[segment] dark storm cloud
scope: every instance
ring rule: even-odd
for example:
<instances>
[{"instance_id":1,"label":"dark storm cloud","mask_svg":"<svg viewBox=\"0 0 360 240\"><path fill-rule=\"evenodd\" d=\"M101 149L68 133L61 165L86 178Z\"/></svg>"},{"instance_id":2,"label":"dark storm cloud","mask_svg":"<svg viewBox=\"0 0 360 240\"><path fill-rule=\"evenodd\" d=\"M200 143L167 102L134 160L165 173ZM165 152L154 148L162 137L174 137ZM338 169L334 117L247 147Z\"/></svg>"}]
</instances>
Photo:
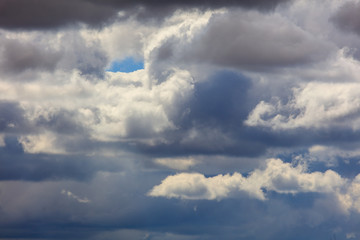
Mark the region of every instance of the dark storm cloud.
<instances>
[{"instance_id":1,"label":"dark storm cloud","mask_svg":"<svg viewBox=\"0 0 360 240\"><path fill-rule=\"evenodd\" d=\"M342 7L341 6L332 18L333 21L338 28L343 30L352 32L360 35L360 18L358 12L359 14L360 8L360 2L348 1L350 2L346 2Z\"/></svg>"},{"instance_id":2,"label":"dark storm cloud","mask_svg":"<svg viewBox=\"0 0 360 240\"><path fill-rule=\"evenodd\" d=\"M30 29L52 28L80 22L87 23L91 25L99 25L115 15L116 11L109 6L103 6L102 4L92 3L87 1L75 0L76 1L68 0L63 1L49 0L2 0L0 2L0 27L11 29L17 28Z\"/></svg>"},{"instance_id":3,"label":"dark storm cloud","mask_svg":"<svg viewBox=\"0 0 360 240\"><path fill-rule=\"evenodd\" d=\"M4 140L5 146L0 148L0 181L5 180L20 180L35 181L54 180L58 181L64 179L73 179L81 181L88 180L93 177L96 172L101 171L117 171L121 169L120 165L116 161L107 159L102 156L101 161L95 157L88 157L81 155L42 154L33 154L25 153L21 144L15 136L6 136Z\"/></svg>"},{"instance_id":4,"label":"dark storm cloud","mask_svg":"<svg viewBox=\"0 0 360 240\"><path fill-rule=\"evenodd\" d=\"M136 1L122 0L115 1L113 0L102 1L98 0L66 0L62 1L50 0L0 0L0 27L10 29L41 29L58 27L78 23L84 23L93 26L99 26L116 18L118 11L129 10L129 14L139 14L138 7L142 8L139 17L146 18L153 17L157 17L165 14L170 13L179 8L197 7L206 8L216 8L230 6L237 6L249 8L270 9L281 3L290 1L288 0L258 0L254 1L250 0L234 0L218 1L214 0L178 1L169 1L163 0L159 1L151 0L140 0Z\"/></svg>"},{"instance_id":5,"label":"dark storm cloud","mask_svg":"<svg viewBox=\"0 0 360 240\"><path fill-rule=\"evenodd\" d=\"M7 224L8 228L0 233L0 237L18 238L29 236L36 238L57 239L77 239L81 237L88 239L120 239L115 235L111 237L104 237L101 232L125 229L134 229L145 231L142 238L147 234L147 239L204 239L208 240L223 239L227 240L244 239L299 239L326 238L332 235L332 228L343 222L347 222L346 218L324 206L319 209L312 207L316 204L316 196L309 194L303 196L307 203L298 204L293 196L273 196L275 199L268 202L256 201L242 198L238 199L228 199L221 201L181 201L165 199L149 199L137 193L144 191L149 184L146 180L142 184L137 184L135 178L128 175L114 180L118 180L116 186L106 184L99 188L97 192L87 196L93 200L89 205L81 205L77 203L64 203L61 197L53 200L54 207L45 200L41 199L43 216L32 216L32 221L21 221ZM345 232L339 231L336 236L343 237ZM143 179L150 180L145 172ZM138 237L130 237L129 239L138 239ZM61 207L61 212L55 210ZM183 238L176 237L181 234ZM101 181L95 184L105 183ZM131 194L123 194L124 191Z\"/></svg>"},{"instance_id":6,"label":"dark storm cloud","mask_svg":"<svg viewBox=\"0 0 360 240\"><path fill-rule=\"evenodd\" d=\"M12 133L21 132L25 133L30 131L31 130L30 125L25 116L25 111L20 107L18 103L14 102L4 101L0 101L0 133Z\"/></svg>"}]
</instances>

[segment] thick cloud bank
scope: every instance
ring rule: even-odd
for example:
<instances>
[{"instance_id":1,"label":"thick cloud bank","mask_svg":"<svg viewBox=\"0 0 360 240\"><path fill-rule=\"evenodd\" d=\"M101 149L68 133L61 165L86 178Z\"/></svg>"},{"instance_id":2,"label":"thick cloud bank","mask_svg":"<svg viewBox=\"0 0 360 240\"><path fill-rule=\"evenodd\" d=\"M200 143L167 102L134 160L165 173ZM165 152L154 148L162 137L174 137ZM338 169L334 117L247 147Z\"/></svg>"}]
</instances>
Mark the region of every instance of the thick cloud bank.
<instances>
[{"instance_id":1,"label":"thick cloud bank","mask_svg":"<svg viewBox=\"0 0 360 240\"><path fill-rule=\"evenodd\" d=\"M288 2L290 0L258 0L254 1L248 0L241 0L237 1L229 0L222 1L208 0L184 1L168 1L138 0L134 1L126 0L107 0L103 1L99 0L67 0L63 1L49 0L1 0L0 17L0 27L10 29L46 29L72 25L74 24L83 23L96 27L101 27L110 22L115 20L123 15L129 17L132 15L138 15L140 19L149 19L161 16L165 17L178 9L199 7L205 9L209 8L234 7L241 7L259 9L272 9L277 5L284 2ZM124 14L118 14L119 12Z\"/></svg>"},{"instance_id":2,"label":"thick cloud bank","mask_svg":"<svg viewBox=\"0 0 360 240\"><path fill-rule=\"evenodd\" d=\"M189 1L67 0L0 0L0 239L84 239L93 240L116 239L197 240L282 239L357 239L360 235L358 224L360 220L360 96L360 66L359 1L351 0L254 0L224 1L202 0Z\"/></svg>"}]
</instances>

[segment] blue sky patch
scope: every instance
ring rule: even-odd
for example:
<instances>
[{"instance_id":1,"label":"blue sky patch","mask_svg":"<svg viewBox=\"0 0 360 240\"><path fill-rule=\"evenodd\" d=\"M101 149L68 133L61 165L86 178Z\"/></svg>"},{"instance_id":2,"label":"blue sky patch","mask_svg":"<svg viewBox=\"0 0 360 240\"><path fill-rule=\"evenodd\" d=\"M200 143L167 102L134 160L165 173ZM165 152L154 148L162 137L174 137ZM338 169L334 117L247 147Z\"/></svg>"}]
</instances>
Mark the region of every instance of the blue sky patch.
<instances>
[{"instance_id":1,"label":"blue sky patch","mask_svg":"<svg viewBox=\"0 0 360 240\"><path fill-rule=\"evenodd\" d=\"M136 71L137 70L144 69L144 62L142 61L137 61L133 58L132 57L128 57L120 61L116 61L112 62L110 68L107 69L107 71L112 72L123 72L127 73Z\"/></svg>"}]
</instances>

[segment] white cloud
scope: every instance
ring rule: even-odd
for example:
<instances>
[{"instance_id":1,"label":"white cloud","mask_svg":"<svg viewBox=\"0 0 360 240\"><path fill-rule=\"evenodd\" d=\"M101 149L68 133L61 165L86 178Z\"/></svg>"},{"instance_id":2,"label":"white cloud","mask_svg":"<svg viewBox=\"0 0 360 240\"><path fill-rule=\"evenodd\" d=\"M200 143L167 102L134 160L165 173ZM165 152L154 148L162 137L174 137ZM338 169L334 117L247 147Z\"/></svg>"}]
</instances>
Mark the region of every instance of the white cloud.
<instances>
[{"instance_id":1,"label":"white cloud","mask_svg":"<svg viewBox=\"0 0 360 240\"><path fill-rule=\"evenodd\" d=\"M315 145L308 149L308 156L305 156L306 160L309 161L315 161L322 162L326 164L326 166L336 166L339 162L340 160L347 164L348 164L352 161L357 161L358 157L360 156L360 152L358 148L352 149L343 149L339 147L335 146Z\"/></svg>"},{"instance_id":2,"label":"white cloud","mask_svg":"<svg viewBox=\"0 0 360 240\"><path fill-rule=\"evenodd\" d=\"M142 84L147 81L146 70L141 70L131 73L107 73L104 80L96 82L88 81L76 71L69 74L61 71L57 71L51 75L43 72L38 80L19 84L0 82L0 93L6 100L19 102L25 113L25 117L40 131L22 135L21 140L27 152L41 152L56 153L63 152L62 146L56 145L60 143L57 138L61 138L63 133L77 134L68 128L78 126L80 131L86 131L92 139L104 141L111 141L129 137L145 139L155 137L164 130L175 129L174 120L183 117L186 112L179 111L194 92L193 80L188 71L173 68L171 75L165 81L148 89ZM68 111L68 120L69 126L61 126L56 123L56 117L60 111ZM60 81L47 81L50 77ZM61 135L54 134L55 131L61 131ZM44 124L38 124L39 118Z\"/></svg>"},{"instance_id":3,"label":"white cloud","mask_svg":"<svg viewBox=\"0 0 360 240\"><path fill-rule=\"evenodd\" d=\"M249 115L245 123L250 126L262 126L271 128L275 130L301 128L317 128L340 127L349 127L355 130L360 129L360 114L359 110L360 102L360 87L359 83L353 82L336 83L316 82L310 82L293 90L293 96L291 100L284 104L279 100L274 99L273 103L262 101L257 105Z\"/></svg>"},{"instance_id":4,"label":"white cloud","mask_svg":"<svg viewBox=\"0 0 360 240\"><path fill-rule=\"evenodd\" d=\"M199 173L182 173L170 176L163 180L161 184L156 186L149 192L149 196L189 199L206 199L210 200L217 199L223 199L239 192L245 192L250 196L262 200L266 199L263 189L270 191L287 194L289 193L294 194L302 192L336 193L345 186L347 180L343 178L338 174L330 169L323 173L319 172L306 173L304 167L300 166L294 167L288 163L284 163L279 159L268 159L265 169L257 169L251 173L247 178L238 173L222 175L218 175L213 177L206 177Z\"/></svg>"},{"instance_id":5,"label":"white cloud","mask_svg":"<svg viewBox=\"0 0 360 240\"><path fill-rule=\"evenodd\" d=\"M208 178L201 174L197 173L181 173L176 175L165 178L160 185L154 187L149 193L150 196L160 197L177 198L196 200L197 199L207 199L209 200L226 198L233 191L237 189L240 184L245 180L240 174L236 173L233 175L219 175L214 177Z\"/></svg>"},{"instance_id":6,"label":"white cloud","mask_svg":"<svg viewBox=\"0 0 360 240\"><path fill-rule=\"evenodd\" d=\"M338 194L338 198L345 212L346 211L347 212L352 209L360 213L360 174L355 177L355 178L348 187L346 192L341 194L341 193Z\"/></svg>"},{"instance_id":7,"label":"white cloud","mask_svg":"<svg viewBox=\"0 0 360 240\"><path fill-rule=\"evenodd\" d=\"M256 169L246 177L237 173L207 177L199 173L181 173L167 177L159 185L155 186L148 192L148 196L186 199L191 200L199 200L203 199L210 200L220 200L226 198L233 197L239 194L244 193L253 198L263 200L267 199L265 191L273 191L282 194L294 194L312 192L326 194L328 199L332 199L336 206L342 213L347 214L351 211L360 212L360 173L352 180L342 177L337 173L331 170L323 172L306 172L306 168L302 165L293 166L289 163L285 163L279 159L268 159L264 168Z\"/></svg>"},{"instance_id":8,"label":"white cloud","mask_svg":"<svg viewBox=\"0 0 360 240\"><path fill-rule=\"evenodd\" d=\"M70 198L74 199L80 203L87 203L92 202L89 199L85 197L86 198L82 198L69 191L65 190L63 190L62 189L61 194L63 194L69 197Z\"/></svg>"},{"instance_id":9,"label":"white cloud","mask_svg":"<svg viewBox=\"0 0 360 240\"><path fill-rule=\"evenodd\" d=\"M21 143L25 152L30 153L44 153L59 154L63 154L67 152L65 150L60 148L56 143L56 135L50 132L40 134L36 135L30 135L22 136L18 139L19 143Z\"/></svg>"}]
</instances>

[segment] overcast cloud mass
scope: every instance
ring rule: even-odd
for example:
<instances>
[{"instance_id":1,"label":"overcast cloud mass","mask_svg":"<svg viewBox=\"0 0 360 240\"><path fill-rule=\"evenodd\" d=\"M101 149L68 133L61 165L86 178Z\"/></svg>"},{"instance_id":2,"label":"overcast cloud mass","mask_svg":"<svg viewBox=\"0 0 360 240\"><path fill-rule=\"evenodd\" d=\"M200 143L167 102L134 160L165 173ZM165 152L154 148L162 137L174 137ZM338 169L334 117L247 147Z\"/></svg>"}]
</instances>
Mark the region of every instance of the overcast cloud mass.
<instances>
[{"instance_id":1,"label":"overcast cloud mass","mask_svg":"<svg viewBox=\"0 0 360 240\"><path fill-rule=\"evenodd\" d=\"M310 239L360 239L360 0L247 0L229 1L197 0L193 1L167 0L162 1L140 0L0 0L0 239L28 239L33 240L72 239L104 240L109 239L187 240Z\"/></svg>"}]
</instances>

